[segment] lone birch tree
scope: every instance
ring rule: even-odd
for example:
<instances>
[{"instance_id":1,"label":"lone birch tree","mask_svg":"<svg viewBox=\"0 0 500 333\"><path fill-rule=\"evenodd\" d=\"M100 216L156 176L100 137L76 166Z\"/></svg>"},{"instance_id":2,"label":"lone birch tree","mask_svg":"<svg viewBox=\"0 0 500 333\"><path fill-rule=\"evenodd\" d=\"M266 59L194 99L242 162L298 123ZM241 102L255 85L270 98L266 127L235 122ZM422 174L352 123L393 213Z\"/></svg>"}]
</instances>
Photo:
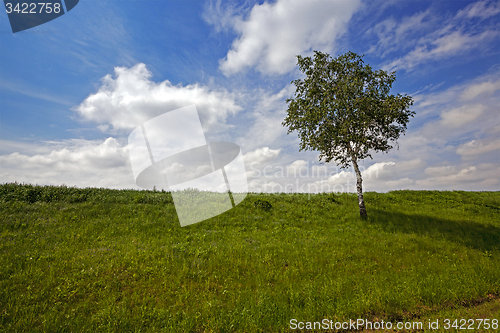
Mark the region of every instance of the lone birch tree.
<instances>
[{"instance_id":1,"label":"lone birch tree","mask_svg":"<svg viewBox=\"0 0 500 333\"><path fill-rule=\"evenodd\" d=\"M295 96L286 100L288 106L287 115L282 125L288 127L288 133L296 131L300 139L300 150L311 150L320 152L319 160L327 163L333 160L342 170L352 165L355 171L358 200L361 218L366 219L367 215L362 190L362 175L359 169L358 162L368 157L372 158L371 152L386 152L396 144L400 134L404 134L408 120L416 114L408 109L413 103L413 97L406 95L390 95L392 84L396 78L395 72L388 73L382 70L374 70L363 62L362 57L352 52L348 52L335 58L326 53L314 51L314 57L297 56L300 71L307 77L290 82L296 86Z\"/></svg>"}]
</instances>

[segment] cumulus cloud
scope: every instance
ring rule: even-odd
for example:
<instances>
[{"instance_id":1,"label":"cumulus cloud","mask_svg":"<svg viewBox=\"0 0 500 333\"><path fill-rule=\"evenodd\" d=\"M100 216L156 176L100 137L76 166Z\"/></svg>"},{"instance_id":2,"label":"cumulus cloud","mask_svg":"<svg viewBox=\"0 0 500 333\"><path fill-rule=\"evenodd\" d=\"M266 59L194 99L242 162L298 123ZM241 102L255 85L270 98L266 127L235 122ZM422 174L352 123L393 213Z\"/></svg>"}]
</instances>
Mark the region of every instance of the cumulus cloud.
<instances>
[{"instance_id":1,"label":"cumulus cloud","mask_svg":"<svg viewBox=\"0 0 500 333\"><path fill-rule=\"evenodd\" d=\"M316 165L310 161L302 160L296 160L289 164L269 166L264 172L254 172L250 181L253 189L260 189L259 191L266 189L272 189L273 192L288 192L292 191L297 192L313 193L322 192L356 192L356 175L352 169L346 170L342 170L333 164ZM367 190L386 191L414 185L415 180L410 178L416 171L426 165L420 160L416 159L411 161L391 162L393 161L375 163L366 168L362 165L360 165L363 181L363 190Z\"/></svg>"},{"instance_id":2,"label":"cumulus cloud","mask_svg":"<svg viewBox=\"0 0 500 333\"><path fill-rule=\"evenodd\" d=\"M430 174L434 174L434 177L418 180L416 181L416 185L426 188L433 187L431 188L440 189L444 188L449 190L453 189L470 190L476 190L480 189L487 190L492 190L496 188L500 182L499 178L500 172L500 164L480 164L476 166L462 167L458 171L456 167L451 166L440 167L442 168L429 171Z\"/></svg>"},{"instance_id":3,"label":"cumulus cloud","mask_svg":"<svg viewBox=\"0 0 500 333\"><path fill-rule=\"evenodd\" d=\"M251 180L255 178L259 178L263 172L262 170L270 165L279 157L282 150L281 148L277 149L271 149L268 147L261 147L247 153L243 157L246 166L247 178Z\"/></svg>"},{"instance_id":4,"label":"cumulus cloud","mask_svg":"<svg viewBox=\"0 0 500 333\"><path fill-rule=\"evenodd\" d=\"M90 187L130 188L135 187L133 176L130 168L127 150L114 138L110 137L103 141L69 140L58 142L48 142L42 150L47 152L33 154L16 152L0 156L0 164L2 168L0 172L0 178L2 182L11 182L16 181L44 185L59 185L63 183L71 186Z\"/></svg>"},{"instance_id":5,"label":"cumulus cloud","mask_svg":"<svg viewBox=\"0 0 500 333\"><path fill-rule=\"evenodd\" d=\"M422 161L415 160L410 163L406 162L378 162L373 164L367 168L360 167L363 181L363 191L385 191L399 189L402 187L414 184L414 180L407 177L402 177L401 174L405 174L409 171L413 175L418 167L422 167ZM307 186L315 191L338 192L356 192L356 184L357 180L356 175L353 170L347 171L343 170L325 178L312 182Z\"/></svg>"},{"instance_id":6,"label":"cumulus cloud","mask_svg":"<svg viewBox=\"0 0 500 333\"><path fill-rule=\"evenodd\" d=\"M268 147L263 147L247 153L244 155L244 159L245 163L249 164L253 163L262 164L266 163L274 159L279 155L282 150L283 149L271 149Z\"/></svg>"},{"instance_id":7,"label":"cumulus cloud","mask_svg":"<svg viewBox=\"0 0 500 333\"><path fill-rule=\"evenodd\" d=\"M317 49L328 52L332 51L336 39L346 31L347 24L354 13L359 9L361 4L360 0L279 0L273 3L266 2L254 5L247 17L239 16L231 18L223 15L225 24L231 24L233 29L239 36L233 43L225 58L220 61L220 68L227 77L250 67L254 67L262 73L271 74L283 74L293 70L296 63L295 55L308 53L312 49Z\"/></svg>"},{"instance_id":8,"label":"cumulus cloud","mask_svg":"<svg viewBox=\"0 0 500 333\"><path fill-rule=\"evenodd\" d=\"M375 163L361 173L364 180L365 190L370 191L375 190L379 191L381 190L385 191L397 189L410 188L416 181L405 175L408 175L413 178L425 164L424 162L419 159L415 159L410 161L382 162Z\"/></svg>"},{"instance_id":9,"label":"cumulus cloud","mask_svg":"<svg viewBox=\"0 0 500 333\"><path fill-rule=\"evenodd\" d=\"M237 113L242 108L235 102L235 95L228 92L224 89L214 90L199 84L193 84L184 86L171 84L168 80L158 83L151 80L152 75L147 69L145 64L140 63L130 68L122 67L116 67L114 77L108 73L102 80L102 85L97 92L87 97L75 110L83 119L98 123L102 130L107 130L107 126L117 129L131 130L147 120L159 115L188 105L195 104L197 108L205 130L224 125L228 115Z\"/></svg>"}]
</instances>

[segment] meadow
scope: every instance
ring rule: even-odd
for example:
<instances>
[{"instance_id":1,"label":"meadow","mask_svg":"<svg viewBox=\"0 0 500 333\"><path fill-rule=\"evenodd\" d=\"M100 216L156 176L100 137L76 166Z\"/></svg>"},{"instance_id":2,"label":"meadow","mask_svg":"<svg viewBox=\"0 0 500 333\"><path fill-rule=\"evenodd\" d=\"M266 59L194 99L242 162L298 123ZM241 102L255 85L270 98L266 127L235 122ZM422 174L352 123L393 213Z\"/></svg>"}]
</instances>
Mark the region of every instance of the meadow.
<instances>
[{"instance_id":1,"label":"meadow","mask_svg":"<svg viewBox=\"0 0 500 333\"><path fill-rule=\"evenodd\" d=\"M450 318L500 318L500 192L426 191L395 191L387 193L364 193L369 217L364 221L360 219L356 196L352 194L265 194L251 193L235 208L211 219L180 228L170 192L43 186L11 183L0 185L0 331L9 332L291 332L290 321L309 322L324 320L341 321L361 318L390 321L430 320Z\"/></svg>"}]
</instances>

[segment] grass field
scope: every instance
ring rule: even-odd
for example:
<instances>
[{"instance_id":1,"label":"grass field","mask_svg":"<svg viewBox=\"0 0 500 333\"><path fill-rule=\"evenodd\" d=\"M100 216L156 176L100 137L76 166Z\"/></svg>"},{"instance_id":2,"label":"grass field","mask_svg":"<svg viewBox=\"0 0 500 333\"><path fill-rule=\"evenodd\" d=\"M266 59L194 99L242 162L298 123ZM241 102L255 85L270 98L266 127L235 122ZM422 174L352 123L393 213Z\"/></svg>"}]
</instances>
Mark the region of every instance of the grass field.
<instances>
[{"instance_id":1,"label":"grass field","mask_svg":"<svg viewBox=\"0 0 500 333\"><path fill-rule=\"evenodd\" d=\"M49 187L13 184L0 184L0 330L7 332L289 332L292 318L300 322L320 321L326 318L335 321L363 318L370 320L401 321L464 318L500 319L500 192L397 191L386 193L366 193L365 197L369 219L360 220L356 197L350 194L251 194L237 207L212 219L186 227L180 227L169 192Z\"/></svg>"}]
</instances>

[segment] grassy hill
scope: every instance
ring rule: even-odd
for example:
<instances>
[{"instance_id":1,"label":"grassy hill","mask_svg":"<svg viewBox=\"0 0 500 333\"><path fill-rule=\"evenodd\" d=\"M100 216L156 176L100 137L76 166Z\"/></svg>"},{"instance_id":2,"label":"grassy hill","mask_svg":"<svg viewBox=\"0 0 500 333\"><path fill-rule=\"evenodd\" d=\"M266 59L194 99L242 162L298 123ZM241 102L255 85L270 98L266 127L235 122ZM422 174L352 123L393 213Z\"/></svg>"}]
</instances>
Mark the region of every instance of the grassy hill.
<instances>
[{"instance_id":1,"label":"grassy hill","mask_svg":"<svg viewBox=\"0 0 500 333\"><path fill-rule=\"evenodd\" d=\"M169 192L49 187L3 183L0 187L0 332L291 332L290 321L311 322L326 319L340 322L362 318L374 321L424 321L449 318L475 318L479 316L500 319L500 192L475 192L401 191L365 194L369 219L360 221L356 197L350 194L251 194L237 207L212 219L186 227L180 227Z\"/></svg>"}]
</instances>

